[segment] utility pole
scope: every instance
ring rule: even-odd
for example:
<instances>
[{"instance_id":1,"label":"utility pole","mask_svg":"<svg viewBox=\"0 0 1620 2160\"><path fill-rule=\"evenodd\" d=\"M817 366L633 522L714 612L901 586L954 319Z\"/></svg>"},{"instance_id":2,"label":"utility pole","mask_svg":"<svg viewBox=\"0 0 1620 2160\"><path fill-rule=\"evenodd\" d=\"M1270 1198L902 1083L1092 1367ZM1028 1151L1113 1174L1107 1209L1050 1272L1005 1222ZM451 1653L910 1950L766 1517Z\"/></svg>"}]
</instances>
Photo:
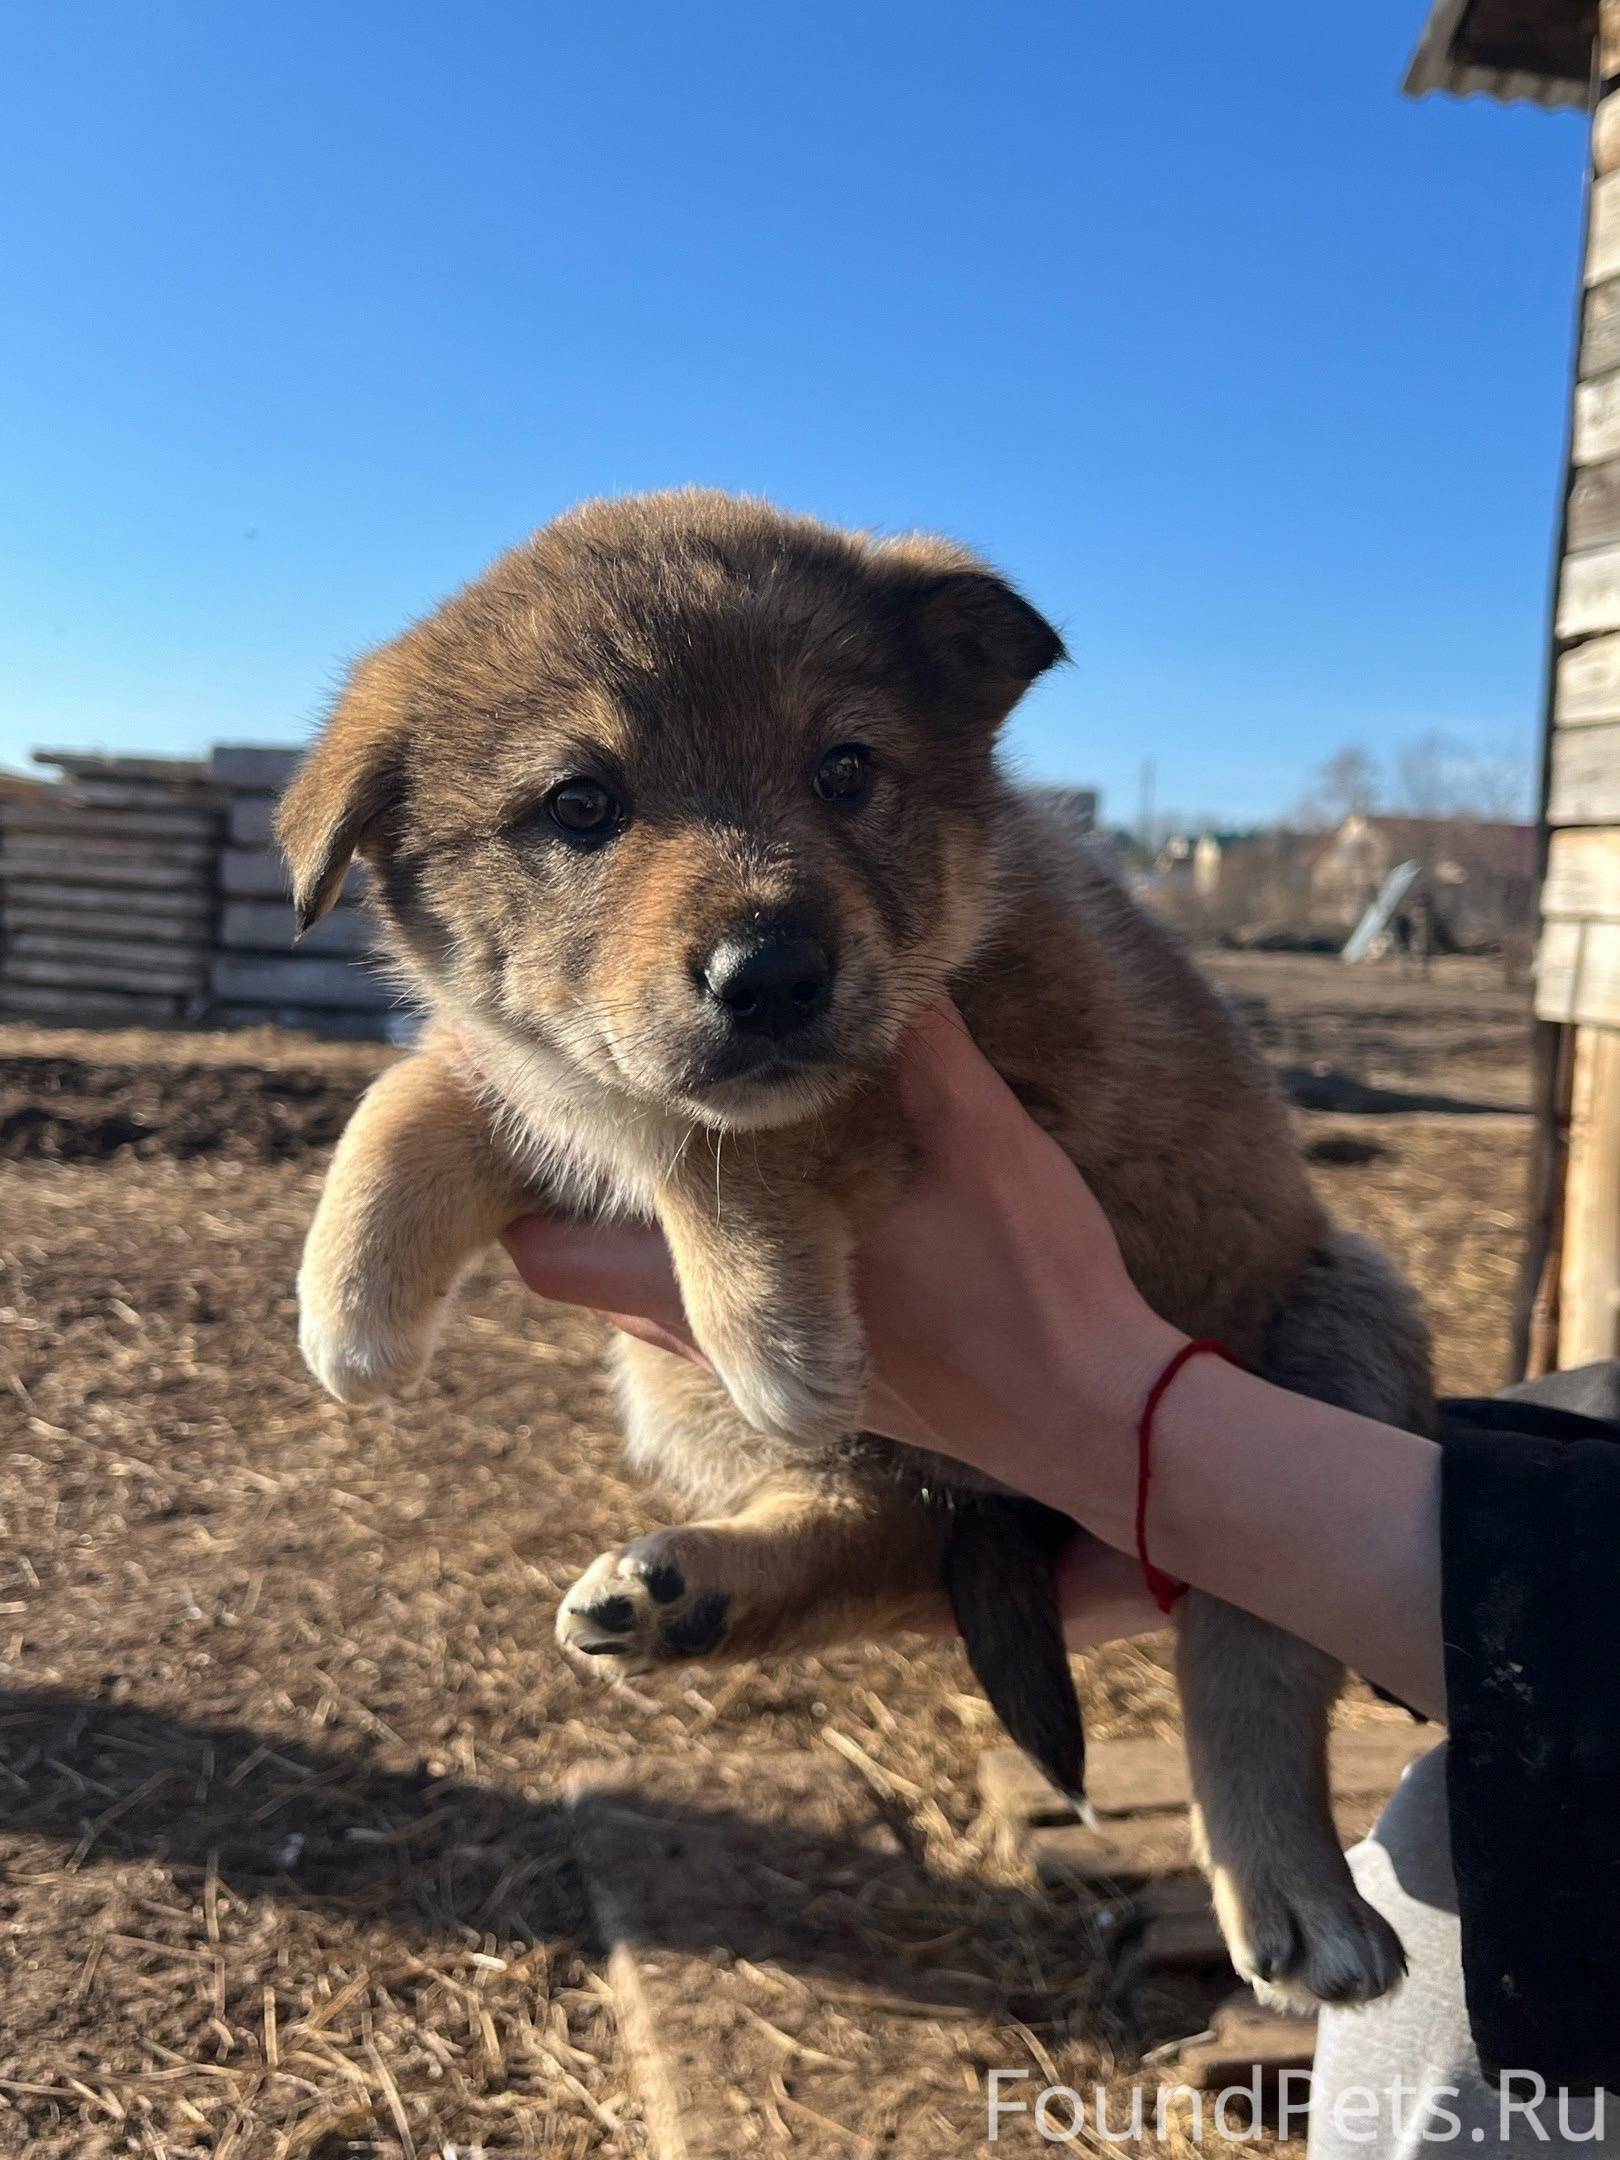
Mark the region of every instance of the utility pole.
<instances>
[{"instance_id":1,"label":"utility pole","mask_svg":"<svg viewBox=\"0 0 1620 2160\"><path fill-rule=\"evenodd\" d=\"M1150 757L1143 760L1140 773L1138 828L1138 838L1144 849L1152 850L1153 842L1153 825L1156 779L1156 762Z\"/></svg>"}]
</instances>

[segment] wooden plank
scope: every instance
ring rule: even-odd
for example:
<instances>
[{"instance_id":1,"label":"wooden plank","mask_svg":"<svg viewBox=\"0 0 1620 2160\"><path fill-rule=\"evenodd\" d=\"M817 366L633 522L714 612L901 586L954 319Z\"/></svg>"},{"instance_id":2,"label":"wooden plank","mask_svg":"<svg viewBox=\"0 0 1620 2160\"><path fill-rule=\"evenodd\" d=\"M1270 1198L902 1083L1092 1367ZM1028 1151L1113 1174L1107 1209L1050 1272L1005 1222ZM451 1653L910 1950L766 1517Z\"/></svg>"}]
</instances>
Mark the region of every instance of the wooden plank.
<instances>
[{"instance_id":1,"label":"wooden plank","mask_svg":"<svg viewBox=\"0 0 1620 2160\"><path fill-rule=\"evenodd\" d=\"M1579 366L1582 379L1605 374L1620 366L1620 277L1592 287L1585 299Z\"/></svg>"},{"instance_id":2,"label":"wooden plank","mask_svg":"<svg viewBox=\"0 0 1620 2160\"><path fill-rule=\"evenodd\" d=\"M1003 2018L1008 1969L1042 1980L1026 1895L972 1883L972 1926L954 1928L946 1951L926 1918L955 1890L901 1849L877 1793L825 1747L788 1755L750 1750L651 1754L582 1769L567 1781L575 1855L623 2026L627 2067L654 2160L733 2160L788 2151L794 2160L874 2160L882 2140L867 2135L892 2094L918 2110L921 2127L906 2149L965 2156L984 2150L984 2084L962 2074L965 2062L1013 2062L1020 2035Z\"/></svg>"},{"instance_id":3,"label":"wooden plank","mask_svg":"<svg viewBox=\"0 0 1620 2160\"><path fill-rule=\"evenodd\" d=\"M1102 1742L1091 1747L1087 1768L1088 1800L1097 1815L1110 1815L1184 1808L1190 1795L1185 1754L1178 1741L1145 1739ZM1011 1746L987 1749L978 1762L979 1793L988 1811L1017 1828L1071 1824L1075 1819L1074 1806L1021 1750Z\"/></svg>"},{"instance_id":4,"label":"wooden plank","mask_svg":"<svg viewBox=\"0 0 1620 2160\"><path fill-rule=\"evenodd\" d=\"M91 956L80 959L64 957L37 957L8 949L0 963L0 978L9 983L70 988L76 987L184 994L199 993L203 987L199 972L188 967L164 966L148 960L125 964L113 958Z\"/></svg>"},{"instance_id":5,"label":"wooden plank","mask_svg":"<svg viewBox=\"0 0 1620 2160\"><path fill-rule=\"evenodd\" d=\"M70 960L109 960L134 968L148 963L165 971L191 970L194 980L213 957L211 942L184 933L177 943L172 934L168 939L146 940L130 925L126 934L105 935L78 921L65 928L57 923L44 928L17 925L7 916L6 956L21 955L44 959L58 957Z\"/></svg>"},{"instance_id":6,"label":"wooden plank","mask_svg":"<svg viewBox=\"0 0 1620 2160\"><path fill-rule=\"evenodd\" d=\"M229 814L229 836L233 845L267 847L275 843L275 797L255 795L240 795L231 802Z\"/></svg>"},{"instance_id":7,"label":"wooden plank","mask_svg":"<svg viewBox=\"0 0 1620 2160\"><path fill-rule=\"evenodd\" d=\"M219 822L214 812L166 809L118 811L78 805L70 798L43 797L0 803L0 833L58 838L70 848L85 838L135 842L144 841L194 843L197 860L213 852Z\"/></svg>"},{"instance_id":8,"label":"wooden plank","mask_svg":"<svg viewBox=\"0 0 1620 2160\"><path fill-rule=\"evenodd\" d=\"M1620 824L1620 723L1555 730L1551 746L1547 818L1552 825L1587 824Z\"/></svg>"},{"instance_id":9,"label":"wooden plank","mask_svg":"<svg viewBox=\"0 0 1620 2160\"><path fill-rule=\"evenodd\" d=\"M1195 1866L1186 1812L1163 1812L1105 1819L1095 1829L1071 1820L1067 1825L1033 1828L1024 1839L1021 1846L1043 1888L1064 1891L1082 1888L1110 1893L1131 1890L1158 1878L1191 1873Z\"/></svg>"},{"instance_id":10,"label":"wooden plank","mask_svg":"<svg viewBox=\"0 0 1620 2160\"><path fill-rule=\"evenodd\" d=\"M1620 828L1575 828L1556 831L1551 835L1547 871L1540 899L1544 918L1620 920Z\"/></svg>"},{"instance_id":11,"label":"wooden plank","mask_svg":"<svg viewBox=\"0 0 1620 2160\"><path fill-rule=\"evenodd\" d=\"M1299 2073L1301 2085L1313 2062L1316 2042L1315 2016L1266 2009L1247 1988L1238 1991L1215 2011L1208 2037L1189 2042L1178 2052L1173 2065L1175 2077L1207 2091L1222 2092L1251 2086L1258 2079L1263 2094L1286 2073ZM1304 2104L1304 2091L1290 2091L1289 2096L1296 2110Z\"/></svg>"},{"instance_id":12,"label":"wooden plank","mask_svg":"<svg viewBox=\"0 0 1620 2160\"><path fill-rule=\"evenodd\" d=\"M1620 540L1620 458L1584 467L1574 474L1567 505L1567 543L1571 551L1592 551Z\"/></svg>"},{"instance_id":13,"label":"wooden plank","mask_svg":"<svg viewBox=\"0 0 1620 2160\"><path fill-rule=\"evenodd\" d=\"M1564 1370L1620 1355L1620 1027L1581 1025L1576 1032L1560 1298L1559 1363Z\"/></svg>"},{"instance_id":14,"label":"wooden plank","mask_svg":"<svg viewBox=\"0 0 1620 2160\"><path fill-rule=\"evenodd\" d=\"M356 907L339 907L298 938L295 918L290 905L281 902L244 900L227 902L220 921L219 942L223 948L273 954L290 953L296 944L298 954L329 954L357 957L370 953L377 944L377 927L368 915Z\"/></svg>"},{"instance_id":15,"label":"wooden plank","mask_svg":"<svg viewBox=\"0 0 1620 2160\"><path fill-rule=\"evenodd\" d=\"M1585 281L1588 286L1597 286L1620 273L1620 171L1598 177L1593 183L1590 201L1590 217Z\"/></svg>"},{"instance_id":16,"label":"wooden plank","mask_svg":"<svg viewBox=\"0 0 1620 2160\"><path fill-rule=\"evenodd\" d=\"M221 955L214 963L213 988L219 999L237 1003L389 1010L399 1004L399 993L389 984L362 967L342 959L314 957L256 958Z\"/></svg>"},{"instance_id":17,"label":"wooden plank","mask_svg":"<svg viewBox=\"0 0 1620 2160\"><path fill-rule=\"evenodd\" d=\"M1597 173L1606 174L1620 168L1620 93L1612 93L1600 100L1594 115L1592 139L1593 164Z\"/></svg>"},{"instance_id":18,"label":"wooden plank","mask_svg":"<svg viewBox=\"0 0 1620 2160\"><path fill-rule=\"evenodd\" d=\"M1557 667L1555 717L1558 727L1582 726L1609 720L1620 721L1620 636L1596 637L1564 654Z\"/></svg>"},{"instance_id":19,"label":"wooden plank","mask_svg":"<svg viewBox=\"0 0 1620 2160\"><path fill-rule=\"evenodd\" d=\"M113 870L124 868L154 869L172 881L178 871L212 871L216 852L210 845L185 841L121 840L97 834L47 835L29 832L8 836L3 847L6 863L26 863L42 865L59 875L68 870L76 882L92 867Z\"/></svg>"},{"instance_id":20,"label":"wooden plank","mask_svg":"<svg viewBox=\"0 0 1620 2160\"><path fill-rule=\"evenodd\" d=\"M1574 403L1573 454L1575 464L1583 466L1601 463L1620 454L1620 374L1610 374L1577 384Z\"/></svg>"},{"instance_id":21,"label":"wooden plank","mask_svg":"<svg viewBox=\"0 0 1620 2160\"><path fill-rule=\"evenodd\" d=\"M220 788L249 792L279 793L291 778L303 754L297 747L236 744L218 744L212 751L210 769L213 780Z\"/></svg>"},{"instance_id":22,"label":"wooden plank","mask_svg":"<svg viewBox=\"0 0 1620 2160\"><path fill-rule=\"evenodd\" d=\"M20 886L8 901L0 893L0 923L7 938L32 934L158 944L211 957L214 947L211 922L205 914L191 920L177 915L147 913L132 907L66 911L33 903L18 897L38 888ZM105 903L106 892L93 889Z\"/></svg>"},{"instance_id":23,"label":"wooden plank","mask_svg":"<svg viewBox=\"0 0 1620 2160\"><path fill-rule=\"evenodd\" d=\"M1192 1793L1184 1748L1178 1738L1102 1741L1091 1747L1087 1768L1087 1797L1098 1818L1138 1816L1187 1808ZM1435 1744L1434 1732L1407 1719L1380 1719L1366 1724L1337 1724L1330 1733L1330 1781L1334 1796L1347 1799L1388 1797L1411 1762ZM1075 1809L1027 1756L1012 1746L986 1750L978 1765L978 1786L986 1808L1003 1821L1018 1828L1071 1825Z\"/></svg>"},{"instance_id":24,"label":"wooden plank","mask_svg":"<svg viewBox=\"0 0 1620 2160\"><path fill-rule=\"evenodd\" d=\"M1611 546L1571 555L1564 560L1560 581L1556 627L1558 637L1567 639L1620 629L1620 547Z\"/></svg>"},{"instance_id":25,"label":"wooden plank","mask_svg":"<svg viewBox=\"0 0 1620 2160\"><path fill-rule=\"evenodd\" d=\"M158 781L165 784L208 786L211 780L207 763L195 760L45 748L32 751L32 761L76 776L95 779Z\"/></svg>"},{"instance_id":26,"label":"wooden plank","mask_svg":"<svg viewBox=\"0 0 1620 2160\"><path fill-rule=\"evenodd\" d=\"M187 811L208 819L215 828L223 818L226 803L207 788L139 780L107 780L79 777L46 784L40 792L46 800L58 800L105 810L156 811L168 810Z\"/></svg>"},{"instance_id":27,"label":"wooden plank","mask_svg":"<svg viewBox=\"0 0 1620 2160\"><path fill-rule=\"evenodd\" d=\"M1230 1968L1230 1957L1215 1914L1208 1885L1201 1877L1163 1879L1146 1886L1132 1902L1128 1924L1134 1932L1128 1955L1133 1977L1170 1972L1207 1972Z\"/></svg>"},{"instance_id":28,"label":"wooden plank","mask_svg":"<svg viewBox=\"0 0 1620 2160\"><path fill-rule=\"evenodd\" d=\"M186 892L193 895L210 890L208 873L214 859L207 852L198 864L179 864L148 848L117 848L109 844L87 842L66 853L57 841L43 843L36 838L18 838L7 841L0 853L0 881L9 886L36 878L55 883L70 874L76 883L115 889L151 889Z\"/></svg>"},{"instance_id":29,"label":"wooden plank","mask_svg":"<svg viewBox=\"0 0 1620 2160\"><path fill-rule=\"evenodd\" d=\"M172 1025L181 1017L184 1001L174 996L141 995L136 993L12 984L0 979L0 1015L57 1023L64 1026Z\"/></svg>"},{"instance_id":30,"label":"wooden plank","mask_svg":"<svg viewBox=\"0 0 1620 2160\"><path fill-rule=\"evenodd\" d=\"M5 852L0 849L0 905L9 921L22 911L58 919L86 914L129 913L146 924L165 919L184 926L202 927L211 926L215 907L212 897L207 891L174 891L164 888L140 889L122 900L102 885L83 886L45 876L17 880L7 889Z\"/></svg>"},{"instance_id":31,"label":"wooden plank","mask_svg":"<svg viewBox=\"0 0 1620 2160\"><path fill-rule=\"evenodd\" d=\"M1598 921L1549 920L1543 927L1535 965L1535 1009L1538 1019L1564 1024L1580 1022L1603 1026L1620 1026L1620 924Z\"/></svg>"}]
</instances>

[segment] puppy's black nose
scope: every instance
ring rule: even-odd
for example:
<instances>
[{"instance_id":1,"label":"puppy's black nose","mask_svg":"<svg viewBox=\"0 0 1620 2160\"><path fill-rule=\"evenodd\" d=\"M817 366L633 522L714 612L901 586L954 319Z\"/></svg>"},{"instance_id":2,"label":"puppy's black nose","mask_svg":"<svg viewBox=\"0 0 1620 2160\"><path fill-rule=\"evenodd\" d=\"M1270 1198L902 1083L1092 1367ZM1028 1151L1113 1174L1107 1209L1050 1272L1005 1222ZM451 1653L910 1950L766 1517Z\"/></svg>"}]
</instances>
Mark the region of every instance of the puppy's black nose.
<instances>
[{"instance_id":1,"label":"puppy's black nose","mask_svg":"<svg viewBox=\"0 0 1620 2160\"><path fill-rule=\"evenodd\" d=\"M726 939L709 957L702 970L703 987L728 1014L732 1027L739 1033L775 1039L785 1038L807 1025L824 1010L830 993L833 962L821 941L794 926L785 925L777 929Z\"/></svg>"}]
</instances>

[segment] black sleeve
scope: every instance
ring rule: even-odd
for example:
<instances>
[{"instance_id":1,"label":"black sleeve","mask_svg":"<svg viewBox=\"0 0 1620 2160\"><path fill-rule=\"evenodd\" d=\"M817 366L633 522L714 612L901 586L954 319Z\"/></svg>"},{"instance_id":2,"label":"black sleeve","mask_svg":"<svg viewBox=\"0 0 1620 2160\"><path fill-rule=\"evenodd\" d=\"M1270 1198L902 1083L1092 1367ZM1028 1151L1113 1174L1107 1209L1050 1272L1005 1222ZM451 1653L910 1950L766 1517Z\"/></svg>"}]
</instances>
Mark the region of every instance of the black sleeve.
<instances>
[{"instance_id":1,"label":"black sleeve","mask_svg":"<svg viewBox=\"0 0 1620 2160\"><path fill-rule=\"evenodd\" d=\"M1597 1368L1497 1400L1447 1403L1442 1416L1442 1599L1449 1734L1449 1808L1470 2025L1486 2072L1535 2071L1553 2088L1620 2087L1620 1633L1615 1602L1620 1543L1620 1425L1549 1406L1548 1398L1611 1404L1620 1368Z\"/></svg>"}]
</instances>

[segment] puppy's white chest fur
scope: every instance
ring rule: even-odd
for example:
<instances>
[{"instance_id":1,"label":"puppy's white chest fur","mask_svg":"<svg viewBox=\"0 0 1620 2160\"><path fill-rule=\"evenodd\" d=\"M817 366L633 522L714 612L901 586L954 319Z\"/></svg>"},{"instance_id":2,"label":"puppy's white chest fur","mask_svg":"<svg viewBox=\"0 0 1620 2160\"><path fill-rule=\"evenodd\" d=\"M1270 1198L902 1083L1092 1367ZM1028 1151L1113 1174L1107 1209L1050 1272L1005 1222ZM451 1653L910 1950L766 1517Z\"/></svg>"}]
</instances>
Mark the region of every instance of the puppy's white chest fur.
<instances>
[{"instance_id":1,"label":"puppy's white chest fur","mask_svg":"<svg viewBox=\"0 0 1620 2160\"><path fill-rule=\"evenodd\" d=\"M516 1163L562 1207L600 1215L653 1216L657 1191L688 1146L704 1144L693 1119L641 1099L584 1069L572 1056L541 1042L519 1043L487 1024L462 1022L457 1031L469 1054L485 1100Z\"/></svg>"}]
</instances>

